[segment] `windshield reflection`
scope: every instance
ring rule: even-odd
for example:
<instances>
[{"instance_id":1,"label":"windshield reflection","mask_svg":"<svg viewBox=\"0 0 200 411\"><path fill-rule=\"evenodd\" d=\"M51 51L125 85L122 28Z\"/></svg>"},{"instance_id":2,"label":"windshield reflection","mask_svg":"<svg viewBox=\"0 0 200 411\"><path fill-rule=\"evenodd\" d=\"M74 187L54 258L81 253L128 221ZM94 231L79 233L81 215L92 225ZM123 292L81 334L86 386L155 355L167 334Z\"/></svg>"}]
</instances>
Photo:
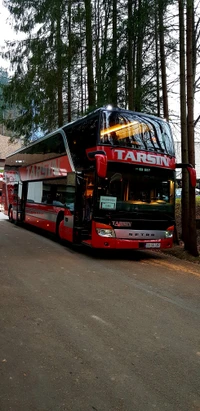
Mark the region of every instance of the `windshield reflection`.
<instances>
[{"instance_id":1,"label":"windshield reflection","mask_svg":"<svg viewBox=\"0 0 200 411\"><path fill-rule=\"evenodd\" d=\"M118 210L134 210L136 205L160 206L173 205L174 199L174 191L173 172L167 170L154 174L149 168L136 167L133 174L123 172L123 176L120 172L115 173L110 171L106 180L100 180L100 184L98 186L97 200L99 204L99 208L110 208ZM104 203L102 200L103 197Z\"/></svg>"},{"instance_id":2,"label":"windshield reflection","mask_svg":"<svg viewBox=\"0 0 200 411\"><path fill-rule=\"evenodd\" d=\"M115 146L126 147L137 149L164 153L169 155L174 156L174 146L170 127L168 123L163 120L156 117L135 113L119 111L102 111L100 137L100 144L106 144Z\"/></svg>"}]
</instances>

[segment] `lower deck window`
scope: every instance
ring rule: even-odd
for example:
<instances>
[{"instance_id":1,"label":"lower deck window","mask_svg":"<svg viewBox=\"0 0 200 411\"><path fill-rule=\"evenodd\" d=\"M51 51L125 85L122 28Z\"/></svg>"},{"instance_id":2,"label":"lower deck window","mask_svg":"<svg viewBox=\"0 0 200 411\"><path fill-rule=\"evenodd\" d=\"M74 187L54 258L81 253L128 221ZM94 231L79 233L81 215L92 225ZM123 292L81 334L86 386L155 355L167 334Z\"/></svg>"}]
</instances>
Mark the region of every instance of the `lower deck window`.
<instances>
[{"instance_id":1,"label":"lower deck window","mask_svg":"<svg viewBox=\"0 0 200 411\"><path fill-rule=\"evenodd\" d=\"M43 204L52 205L56 206L73 208L75 197L75 187L66 185L66 179L63 180L65 181L57 180L40 181L34 182L29 182L28 185L27 199L27 203L36 203Z\"/></svg>"}]
</instances>

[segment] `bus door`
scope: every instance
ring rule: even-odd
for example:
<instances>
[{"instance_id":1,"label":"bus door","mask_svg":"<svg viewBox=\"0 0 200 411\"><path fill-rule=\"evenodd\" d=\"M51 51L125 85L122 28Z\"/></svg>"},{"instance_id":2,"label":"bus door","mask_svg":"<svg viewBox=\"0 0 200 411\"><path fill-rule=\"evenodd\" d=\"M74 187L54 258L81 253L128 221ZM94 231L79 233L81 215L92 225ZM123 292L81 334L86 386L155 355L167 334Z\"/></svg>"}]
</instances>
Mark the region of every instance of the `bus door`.
<instances>
[{"instance_id":1,"label":"bus door","mask_svg":"<svg viewBox=\"0 0 200 411\"><path fill-rule=\"evenodd\" d=\"M24 221L25 219L25 210L27 198L28 186L28 182L24 182L22 185L21 202L21 221Z\"/></svg>"},{"instance_id":2,"label":"bus door","mask_svg":"<svg viewBox=\"0 0 200 411\"><path fill-rule=\"evenodd\" d=\"M74 237L74 241L79 243L91 237L92 217L93 192L94 184L94 173L89 172L85 172L85 173L81 175L77 175L76 194L75 214Z\"/></svg>"},{"instance_id":3,"label":"bus door","mask_svg":"<svg viewBox=\"0 0 200 411\"><path fill-rule=\"evenodd\" d=\"M67 175L67 179L66 184L62 193L62 197L61 199L64 206L64 219L60 221L59 230L59 237L68 241L73 242L74 232L75 207L75 202L76 192L75 194L76 189L75 185L76 179L75 173L70 173ZM61 211L60 216L62 219L62 213Z\"/></svg>"},{"instance_id":4,"label":"bus door","mask_svg":"<svg viewBox=\"0 0 200 411\"><path fill-rule=\"evenodd\" d=\"M2 209L2 190L0 187L0 212Z\"/></svg>"},{"instance_id":5,"label":"bus door","mask_svg":"<svg viewBox=\"0 0 200 411\"><path fill-rule=\"evenodd\" d=\"M76 189L75 200L74 219L74 231L73 240L76 244L81 242L81 232L83 229L83 196L85 184L84 178L82 173L76 175Z\"/></svg>"},{"instance_id":6,"label":"bus door","mask_svg":"<svg viewBox=\"0 0 200 411\"><path fill-rule=\"evenodd\" d=\"M15 183L13 187L13 207L12 216L13 220L17 222L17 221L21 221L21 207L22 189L22 182L20 181L16 183Z\"/></svg>"}]
</instances>

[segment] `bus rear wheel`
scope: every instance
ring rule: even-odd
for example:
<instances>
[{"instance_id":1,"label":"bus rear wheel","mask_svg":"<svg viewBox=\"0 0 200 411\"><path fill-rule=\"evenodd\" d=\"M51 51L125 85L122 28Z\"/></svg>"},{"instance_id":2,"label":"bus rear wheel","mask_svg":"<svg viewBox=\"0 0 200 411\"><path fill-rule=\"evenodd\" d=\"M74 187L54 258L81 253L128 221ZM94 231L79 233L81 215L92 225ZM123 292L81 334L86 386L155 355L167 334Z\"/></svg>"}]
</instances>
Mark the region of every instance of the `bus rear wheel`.
<instances>
[{"instance_id":1,"label":"bus rear wheel","mask_svg":"<svg viewBox=\"0 0 200 411\"><path fill-rule=\"evenodd\" d=\"M10 207L9 210L8 214L9 220L12 224L13 222L13 214L12 207Z\"/></svg>"},{"instance_id":2,"label":"bus rear wheel","mask_svg":"<svg viewBox=\"0 0 200 411\"><path fill-rule=\"evenodd\" d=\"M61 227L64 220L63 217L60 216L57 221L56 226L56 237L58 241L61 241L62 240L61 231Z\"/></svg>"}]
</instances>

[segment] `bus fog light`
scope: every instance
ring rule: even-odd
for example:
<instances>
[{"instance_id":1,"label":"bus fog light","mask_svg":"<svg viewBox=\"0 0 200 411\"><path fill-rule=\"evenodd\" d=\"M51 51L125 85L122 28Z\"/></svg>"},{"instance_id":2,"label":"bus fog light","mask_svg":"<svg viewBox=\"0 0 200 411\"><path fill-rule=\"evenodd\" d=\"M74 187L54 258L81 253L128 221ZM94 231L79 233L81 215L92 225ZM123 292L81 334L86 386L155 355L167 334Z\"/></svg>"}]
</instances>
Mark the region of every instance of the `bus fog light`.
<instances>
[{"instance_id":1,"label":"bus fog light","mask_svg":"<svg viewBox=\"0 0 200 411\"><path fill-rule=\"evenodd\" d=\"M165 238L172 238L173 236L173 231L169 230L166 230L165 233Z\"/></svg>"},{"instance_id":2,"label":"bus fog light","mask_svg":"<svg viewBox=\"0 0 200 411\"><path fill-rule=\"evenodd\" d=\"M99 236L106 237L115 237L115 233L113 229L107 229L97 228L96 231Z\"/></svg>"}]
</instances>

